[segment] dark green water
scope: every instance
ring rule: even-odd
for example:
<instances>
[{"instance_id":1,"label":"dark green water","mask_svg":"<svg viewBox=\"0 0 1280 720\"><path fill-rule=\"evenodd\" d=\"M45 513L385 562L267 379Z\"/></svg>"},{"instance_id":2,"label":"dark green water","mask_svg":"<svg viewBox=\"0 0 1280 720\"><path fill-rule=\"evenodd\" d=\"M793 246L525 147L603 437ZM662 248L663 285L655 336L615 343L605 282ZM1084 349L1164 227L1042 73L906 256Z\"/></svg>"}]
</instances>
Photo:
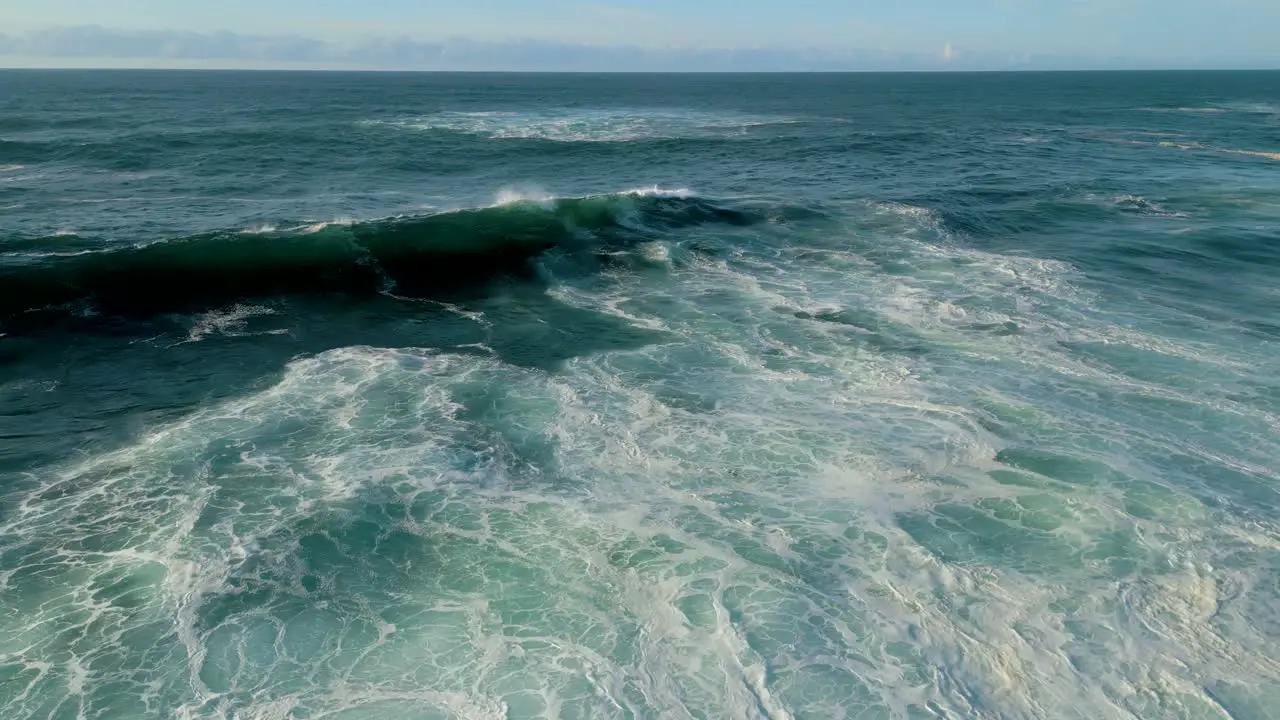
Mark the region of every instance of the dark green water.
<instances>
[{"instance_id":1,"label":"dark green water","mask_svg":"<svg viewBox=\"0 0 1280 720\"><path fill-rule=\"evenodd\" d=\"M940 75L598 76L9 71L0 73L0 710L4 718L301 718L1268 718L1280 702L1280 73Z\"/></svg>"}]
</instances>

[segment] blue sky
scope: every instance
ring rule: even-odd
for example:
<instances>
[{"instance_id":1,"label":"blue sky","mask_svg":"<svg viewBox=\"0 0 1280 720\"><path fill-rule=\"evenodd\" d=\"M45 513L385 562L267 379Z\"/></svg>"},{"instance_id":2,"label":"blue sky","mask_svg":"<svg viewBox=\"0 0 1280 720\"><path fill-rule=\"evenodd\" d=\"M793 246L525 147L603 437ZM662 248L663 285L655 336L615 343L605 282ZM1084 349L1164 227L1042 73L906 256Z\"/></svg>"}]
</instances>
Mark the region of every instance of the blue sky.
<instances>
[{"instance_id":1,"label":"blue sky","mask_svg":"<svg viewBox=\"0 0 1280 720\"><path fill-rule=\"evenodd\" d=\"M595 70L604 60L605 45L647 48L646 60L610 55L608 70L659 62L696 64L711 61L731 67L734 49L769 50L773 60L749 59L743 63L787 62L858 66L872 62L892 68L895 57L903 67L971 67L1036 65L1036 57L1067 65L1280 65L1280 0L521 0L219 0L6 0L0 23L2 64L189 64L447 67L453 62L439 44L452 38L472 41L470 61L454 51L461 65L481 63L528 62L535 45L555 55L555 63ZM513 41L523 41L523 61L508 52ZM217 43L204 36L226 30ZM416 51L404 50L406 42L421 45Z\"/></svg>"}]
</instances>

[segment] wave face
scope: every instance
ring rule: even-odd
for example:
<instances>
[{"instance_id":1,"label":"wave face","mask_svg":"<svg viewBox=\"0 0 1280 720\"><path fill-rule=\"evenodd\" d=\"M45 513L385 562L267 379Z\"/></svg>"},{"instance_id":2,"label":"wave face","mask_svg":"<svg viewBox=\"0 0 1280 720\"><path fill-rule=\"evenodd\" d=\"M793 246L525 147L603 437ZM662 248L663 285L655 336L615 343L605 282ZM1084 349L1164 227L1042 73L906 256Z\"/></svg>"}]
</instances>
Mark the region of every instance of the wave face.
<instances>
[{"instance_id":1,"label":"wave face","mask_svg":"<svg viewBox=\"0 0 1280 720\"><path fill-rule=\"evenodd\" d=\"M653 190L583 198L530 201L516 195L493 207L357 223L323 223L283 230L215 232L119 249L27 255L19 262L0 265L0 316L14 326L39 317L94 314L138 316L213 307L242 300L289 295L340 294L365 296L384 292L414 297L443 297L503 276L530 276L535 270L532 261L549 250L606 252L615 245L632 244L665 230L704 223L748 224L756 220L747 213L720 207L704 200ZM80 238L63 238L27 239L11 245L24 248L84 246Z\"/></svg>"}]
</instances>

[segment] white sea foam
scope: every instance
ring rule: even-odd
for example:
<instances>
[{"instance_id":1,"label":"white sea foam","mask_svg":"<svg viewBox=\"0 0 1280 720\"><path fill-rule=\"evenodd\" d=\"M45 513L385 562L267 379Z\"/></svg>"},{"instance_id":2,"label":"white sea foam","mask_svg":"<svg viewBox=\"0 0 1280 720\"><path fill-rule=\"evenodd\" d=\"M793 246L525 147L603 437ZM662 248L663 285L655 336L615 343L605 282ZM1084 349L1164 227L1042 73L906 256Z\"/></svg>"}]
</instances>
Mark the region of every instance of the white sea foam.
<instances>
[{"instance_id":1,"label":"white sea foam","mask_svg":"<svg viewBox=\"0 0 1280 720\"><path fill-rule=\"evenodd\" d=\"M295 229L297 231L305 233L316 233L331 227L346 227L354 224L354 219L341 217L335 219L308 224Z\"/></svg>"},{"instance_id":2,"label":"white sea foam","mask_svg":"<svg viewBox=\"0 0 1280 720\"><path fill-rule=\"evenodd\" d=\"M938 213L930 208L895 202L878 202L871 205L872 210L878 215L900 219L902 229L911 232L944 233L942 219Z\"/></svg>"},{"instance_id":3,"label":"white sea foam","mask_svg":"<svg viewBox=\"0 0 1280 720\"><path fill-rule=\"evenodd\" d=\"M269 223L264 223L245 228L240 232L243 234L254 235L275 233L278 229L277 225Z\"/></svg>"},{"instance_id":4,"label":"white sea foam","mask_svg":"<svg viewBox=\"0 0 1280 720\"><path fill-rule=\"evenodd\" d=\"M1280 160L1280 152L1219 147L1192 141L1179 141L1173 140L1151 141L1111 138L1107 138L1111 142L1119 142L1136 145L1147 145L1184 150L1192 150L1258 157L1273 160Z\"/></svg>"},{"instance_id":5,"label":"white sea foam","mask_svg":"<svg viewBox=\"0 0 1280 720\"><path fill-rule=\"evenodd\" d=\"M1167 147L1185 150L1202 150L1230 154L1258 157L1274 160L1280 160L1280 152L1261 151L1210 146L1195 142L1185 142L1163 141L1156 144L1162 147Z\"/></svg>"},{"instance_id":6,"label":"white sea foam","mask_svg":"<svg viewBox=\"0 0 1280 720\"><path fill-rule=\"evenodd\" d=\"M783 117L763 117L730 113L636 108L585 110L558 112L446 112L414 118L360 121L362 127L420 131L448 131L476 135L498 140L528 139L561 142L629 142L655 139L697 137L730 137L747 133L752 129L793 124L800 120Z\"/></svg>"},{"instance_id":7,"label":"white sea foam","mask_svg":"<svg viewBox=\"0 0 1280 720\"><path fill-rule=\"evenodd\" d=\"M497 193L493 206L498 207L520 204L535 204L544 205L557 199L556 197L542 191L530 189L525 190L505 189Z\"/></svg>"},{"instance_id":8,"label":"white sea foam","mask_svg":"<svg viewBox=\"0 0 1280 720\"><path fill-rule=\"evenodd\" d=\"M1280 105L1273 102L1260 102L1238 101L1224 103L1223 107L1228 110L1235 112L1275 116L1280 115Z\"/></svg>"},{"instance_id":9,"label":"white sea foam","mask_svg":"<svg viewBox=\"0 0 1280 720\"><path fill-rule=\"evenodd\" d=\"M695 194L689 188L663 188L656 185L651 186L636 188L624 191L620 194L647 197L653 197L676 198L681 199L693 197Z\"/></svg>"},{"instance_id":10,"label":"white sea foam","mask_svg":"<svg viewBox=\"0 0 1280 720\"><path fill-rule=\"evenodd\" d=\"M1223 148L1219 151L1233 154L1257 157L1280 161L1280 152L1259 151Z\"/></svg>"},{"instance_id":11,"label":"white sea foam","mask_svg":"<svg viewBox=\"0 0 1280 720\"><path fill-rule=\"evenodd\" d=\"M914 698L940 704L959 716L981 716L999 706L1006 715L1033 717L1070 702L1087 706L1096 717L1132 712L1126 689L1147 687L1141 674L1110 676L1106 684L1096 685L1073 669L1067 653L1057 648L1074 640L1058 612L1045 609L1060 601L1059 589L1011 574L944 562L919 546L917 537L903 532L895 518L905 513L918 513L932 504L927 498L938 491L924 484L913 495L904 484L887 485L877 462L860 462L847 456L823 474L827 483L807 486L805 497L821 497L830 508L852 500L860 508L858 524L873 536L888 538L886 564L860 581L849 583L849 601L873 614L880 642L897 643L936 667L945 668L950 678L935 694L890 693L881 698L890 708ZM734 395L738 403L758 392L756 412L731 412L707 423L723 432L734 422L765 415L774 423L787 423L798 408L787 401L787 385L763 386ZM675 438L698 437L697 446L715 445L724 453L732 450L697 431L685 430L598 455L602 458L665 455L686 444ZM731 273L732 284L759 298L747 306L760 309L759 321L767 321L769 306L789 299L792 290L817 289L807 280L793 286L772 284L778 289L768 291L756 279ZM984 283L1006 277L1017 282L1048 270L1056 276L1067 270L1062 264L1050 269L1029 259L989 257L996 273L974 276ZM1088 512L1072 513L1080 526L1071 530L1085 541L1112 523L1123 526L1124 516L1104 503L1093 504ZM993 452L978 432L950 462L928 466L933 471L981 463ZM796 530L761 526L773 552L789 556L796 541ZM995 486L950 490L954 500L981 501L984 494L993 501L1009 495ZM851 396L879 403L877 410L893 407L883 387ZM760 492L758 487L747 488L722 475L714 492ZM1199 596L1178 586L1166 588L1173 598L1199 607ZM723 346L736 362L749 361L753 353L735 342ZM968 410L942 407L942 415L967 426ZM785 426L772 429L749 445L768 448L772 433L786 434ZM875 676L890 684L898 666L891 661ZM759 507L781 508L790 506L783 498L772 496ZM966 619L958 625L954 606L961 601L969 608ZM1062 291L1061 279L1037 281L1045 289ZM654 427L673 422L683 424L687 416L678 411ZM1089 511L1102 513L1102 524L1089 530ZM966 696L980 687L985 700L976 706ZM1171 679L1180 676L1177 663L1159 670ZM1096 616L1076 617L1076 622L1104 622L1101 608ZM1172 701L1169 689L1152 693L1157 702ZM907 394L899 407L928 407L927 402L905 402ZM613 309L625 304L611 298L603 307ZM665 312L667 330L680 332ZM611 470L601 472L616 476L620 466L610 462ZM943 690L950 682L968 690ZM983 598L978 606L959 598ZM868 434L869 426L858 422L859 433ZM808 306L815 311L832 305L819 303ZM880 451L870 457L891 457L894 453ZM838 357L827 357L827 365L838 364ZM910 628L929 628L928 632L909 632ZM733 467L750 468L750 464L730 463ZM976 432L970 425L960 436ZM1250 672L1266 670L1255 663ZM1195 655L1214 665L1210 657ZM726 287L722 278L713 285ZM1197 639L1190 648L1204 644Z\"/></svg>"},{"instance_id":12,"label":"white sea foam","mask_svg":"<svg viewBox=\"0 0 1280 720\"><path fill-rule=\"evenodd\" d=\"M1171 113L1202 114L1222 114L1230 112L1229 108L1208 106L1201 107L1187 107L1165 108L1151 107L1142 109L1150 112Z\"/></svg>"},{"instance_id":13,"label":"white sea foam","mask_svg":"<svg viewBox=\"0 0 1280 720\"><path fill-rule=\"evenodd\" d=\"M1180 211L1171 211L1159 203L1138 195L1127 194L1111 197L1108 202L1112 205L1121 209L1138 213L1146 216L1172 218L1182 218L1191 217L1188 213Z\"/></svg>"},{"instance_id":14,"label":"white sea foam","mask_svg":"<svg viewBox=\"0 0 1280 720\"><path fill-rule=\"evenodd\" d=\"M655 242L640 245L640 252L643 257L652 262L666 264L671 263L671 250L669 246L663 243Z\"/></svg>"},{"instance_id":15,"label":"white sea foam","mask_svg":"<svg viewBox=\"0 0 1280 720\"><path fill-rule=\"evenodd\" d=\"M1200 143L1196 142L1162 141L1155 143L1155 144L1161 147L1176 148L1186 150L1193 150L1206 149L1206 147Z\"/></svg>"},{"instance_id":16,"label":"white sea foam","mask_svg":"<svg viewBox=\"0 0 1280 720\"><path fill-rule=\"evenodd\" d=\"M570 200L632 196L633 197L651 197L685 199L696 196L693 192L686 188L664 188L653 184L653 186L634 188L615 192L581 196L565 196L555 195L536 188L527 188L519 189L509 188L498 191L492 207L500 207L521 204L547 205L559 200Z\"/></svg>"},{"instance_id":17,"label":"white sea foam","mask_svg":"<svg viewBox=\"0 0 1280 720\"><path fill-rule=\"evenodd\" d=\"M228 308L205 313L192 325L185 342L199 342L215 335L228 338L261 335L269 335L288 334L288 329L278 328L255 331L247 330L251 318L275 315L276 311L270 307L244 304L238 304Z\"/></svg>"},{"instance_id":18,"label":"white sea foam","mask_svg":"<svg viewBox=\"0 0 1280 720\"><path fill-rule=\"evenodd\" d=\"M1070 712L1089 718L1213 716L1223 682L1262 692L1280 675L1254 603L1274 603L1269 553L1280 533L1268 523L1253 529L1150 471L1151 446L1197 452L1195 433L1127 427L1114 416L1125 392L1160 392L1184 416L1197 391L1123 373L1069 349L1083 340L1208 362L1214 349L1121 324L1069 263L978 250L938 233L938 214L919 206L868 207L849 233L876 232L870 251L891 254L898 268L888 274L851 244L817 252L800 236L681 259L660 273L624 273L551 287L554 300L661 333L644 347L579 355L552 372L505 363L499 351L476 356L351 346L292 361L274 386L165 423L118 450L69 461L18 498L0 524L0 539L51 550L75 572L40 571L39 586L9 577L4 602L37 592L22 612L0 613L0 651L62 683L95 681L80 672L111 652L134 653L128 631L155 626L178 631L147 643L189 667L156 695L182 698L179 717L401 716L512 717L838 717L844 715L1043 718ZM1275 433L1248 431L1258 455L1218 460L1251 473L1274 472ZM682 236L674 233L637 252L678 254ZM94 618L56 631L51 621L78 612ZM123 576L143 590L127 597L112 585ZM497 319L485 328L493 348L504 338ZM60 636L76 640L73 652L53 653ZM741 233L792 232L770 225Z\"/></svg>"}]
</instances>

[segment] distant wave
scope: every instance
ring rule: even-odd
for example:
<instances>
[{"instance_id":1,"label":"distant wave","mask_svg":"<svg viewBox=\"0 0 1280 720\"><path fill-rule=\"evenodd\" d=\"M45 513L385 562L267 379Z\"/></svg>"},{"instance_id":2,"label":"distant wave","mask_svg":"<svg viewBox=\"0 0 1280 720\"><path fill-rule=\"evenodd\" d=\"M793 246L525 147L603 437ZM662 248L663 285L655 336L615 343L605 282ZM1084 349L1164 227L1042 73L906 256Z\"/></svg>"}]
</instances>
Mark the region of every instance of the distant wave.
<instances>
[{"instance_id":1,"label":"distant wave","mask_svg":"<svg viewBox=\"0 0 1280 720\"><path fill-rule=\"evenodd\" d=\"M327 294L371 295L388 291L400 296L438 297L502 276L529 276L535 271L531 261L549 249L600 251L612 245L641 243L673 228L709 223L741 225L764 221L765 217L725 207L684 192L651 188L621 193L535 202L514 197L499 205L437 214L349 223L319 223L278 230L266 227L201 234L143 245L85 251L90 242L78 237L32 238L0 244L6 249L74 249L76 253L24 253L21 264L0 265L0 322L9 330L80 314L139 316L178 311L203 311L237 302L283 295Z\"/></svg>"},{"instance_id":2,"label":"distant wave","mask_svg":"<svg viewBox=\"0 0 1280 720\"><path fill-rule=\"evenodd\" d=\"M1157 107L1147 107L1142 109L1149 112L1174 113L1203 114L1221 114L1231 112L1226 108L1210 106L1204 107L1171 107L1167 108Z\"/></svg>"},{"instance_id":3,"label":"distant wave","mask_svg":"<svg viewBox=\"0 0 1280 720\"><path fill-rule=\"evenodd\" d=\"M1280 104L1265 102L1231 101L1216 105L1181 107L1145 107L1140 109L1149 112L1216 115L1234 113L1253 115L1280 115Z\"/></svg>"},{"instance_id":4,"label":"distant wave","mask_svg":"<svg viewBox=\"0 0 1280 720\"><path fill-rule=\"evenodd\" d=\"M1262 102L1235 101L1224 103L1223 107L1233 112L1238 112L1248 114L1269 115L1273 116L1280 115L1280 105L1272 102Z\"/></svg>"},{"instance_id":5,"label":"distant wave","mask_svg":"<svg viewBox=\"0 0 1280 720\"><path fill-rule=\"evenodd\" d=\"M1247 156L1257 157L1274 160L1280 160L1280 152L1257 151L1253 150L1230 148L1215 147L1196 142L1174 142L1164 141L1156 144L1162 147L1168 147L1186 150L1200 150Z\"/></svg>"},{"instance_id":6,"label":"distant wave","mask_svg":"<svg viewBox=\"0 0 1280 720\"><path fill-rule=\"evenodd\" d=\"M1181 211L1172 211L1158 203L1138 195L1127 194L1113 197L1108 200L1109 204L1123 211L1144 216L1170 218L1185 218L1190 216L1186 213Z\"/></svg>"},{"instance_id":7,"label":"distant wave","mask_svg":"<svg viewBox=\"0 0 1280 720\"><path fill-rule=\"evenodd\" d=\"M1257 157L1280 161L1280 152L1255 151L1251 150L1223 148L1216 148L1218 151L1233 154Z\"/></svg>"},{"instance_id":8,"label":"distant wave","mask_svg":"<svg viewBox=\"0 0 1280 720\"><path fill-rule=\"evenodd\" d=\"M1221 153L1254 157L1280 161L1280 152L1221 147L1188 140L1141 140L1119 137L1101 137L1101 141L1132 145L1147 146ZM1163 134L1143 133L1148 136L1156 137L1167 136Z\"/></svg>"},{"instance_id":9,"label":"distant wave","mask_svg":"<svg viewBox=\"0 0 1280 720\"><path fill-rule=\"evenodd\" d=\"M631 142L643 140L697 138L719 138L745 134L752 128L800 123L794 118L670 110L639 109L635 110L611 109L564 112L445 112L410 118L364 120L357 124L363 127L425 132L454 132L498 140L540 140L565 143L586 142Z\"/></svg>"}]
</instances>

